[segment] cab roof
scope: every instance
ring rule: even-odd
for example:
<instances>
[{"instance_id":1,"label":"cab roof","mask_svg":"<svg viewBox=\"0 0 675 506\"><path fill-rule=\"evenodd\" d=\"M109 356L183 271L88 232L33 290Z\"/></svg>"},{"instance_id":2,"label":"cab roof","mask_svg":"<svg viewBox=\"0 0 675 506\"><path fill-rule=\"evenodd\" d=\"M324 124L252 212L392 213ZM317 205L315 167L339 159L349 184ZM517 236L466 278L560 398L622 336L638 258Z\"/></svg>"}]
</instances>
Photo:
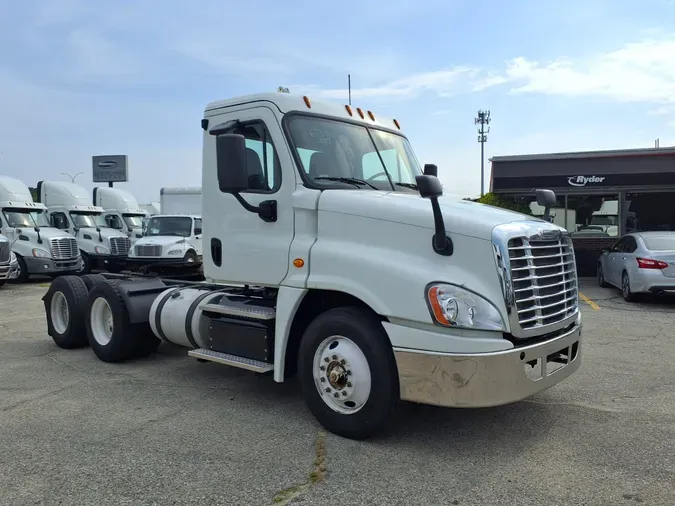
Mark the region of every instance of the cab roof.
<instances>
[{"instance_id":1,"label":"cab roof","mask_svg":"<svg viewBox=\"0 0 675 506\"><path fill-rule=\"evenodd\" d=\"M205 118L218 115L222 109L234 106L258 102L267 102L273 104L283 114L296 111L328 116L355 121L368 125L373 125L400 133L400 125L396 119L381 116L374 111L355 105L351 106L335 102L314 100L310 95L299 95L277 92L275 93L263 93L247 95L224 100L210 102L205 109Z\"/></svg>"}]
</instances>

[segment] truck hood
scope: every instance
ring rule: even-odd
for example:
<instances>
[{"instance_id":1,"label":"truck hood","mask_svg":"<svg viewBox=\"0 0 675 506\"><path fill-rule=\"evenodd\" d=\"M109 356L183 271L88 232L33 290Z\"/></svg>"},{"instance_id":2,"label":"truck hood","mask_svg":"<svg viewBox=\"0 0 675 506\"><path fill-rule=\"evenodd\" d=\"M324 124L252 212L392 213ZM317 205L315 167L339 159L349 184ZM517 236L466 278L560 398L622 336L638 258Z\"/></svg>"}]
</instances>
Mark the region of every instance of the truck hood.
<instances>
[{"instance_id":1,"label":"truck hood","mask_svg":"<svg viewBox=\"0 0 675 506\"><path fill-rule=\"evenodd\" d=\"M319 201L319 211L356 215L371 219L387 221L426 228L434 230L433 212L430 201L413 193L358 190L324 190ZM438 200L444 219L446 230L450 233L459 234L482 239L491 240L493 228L497 225L517 221L536 221L542 223L546 222L534 217L492 206L441 196Z\"/></svg>"},{"instance_id":2,"label":"truck hood","mask_svg":"<svg viewBox=\"0 0 675 506\"><path fill-rule=\"evenodd\" d=\"M184 242L188 243L188 238L183 238L176 236L147 236L137 240L138 241L134 244L139 245L152 245L167 246ZM182 240L185 239L185 241Z\"/></svg>"},{"instance_id":3,"label":"truck hood","mask_svg":"<svg viewBox=\"0 0 675 506\"><path fill-rule=\"evenodd\" d=\"M71 235L56 228L48 227L40 228L40 236L42 240L46 242L51 239L67 238L73 237ZM21 228L22 234L20 235L24 235L30 239L32 243L36 244L38 233L32 228L25 227Z\"/></svg>"},{"instance_id":4,"label":"truck hood","mask_svg":"<svg viewBox=\"0 0 675 506\"><path fill-rule=\"evenodd\" d=\"M101 238L108 239L116 237L127 237L127 235L120 232L116 230L109 228L101 228ZM99 232L94 228L85 227L87 228L80 228L76 238L83 239L82 234L86 234L90 235L94 239L98 240Z\"/></svg>"}]
</instances>

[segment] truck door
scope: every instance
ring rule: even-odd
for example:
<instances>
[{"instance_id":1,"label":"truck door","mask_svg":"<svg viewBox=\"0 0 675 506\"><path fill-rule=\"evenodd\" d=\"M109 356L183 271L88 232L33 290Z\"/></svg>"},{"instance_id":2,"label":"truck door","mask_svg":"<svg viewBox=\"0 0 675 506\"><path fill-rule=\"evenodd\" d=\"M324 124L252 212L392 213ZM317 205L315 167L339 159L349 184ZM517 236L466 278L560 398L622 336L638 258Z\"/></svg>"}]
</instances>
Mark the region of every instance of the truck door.
<instances>
[{"instance_id":1,"label":"truck door","mask_svg":"<svg viewBox=\"0 0 675 506\"><path fill-rule=\"evenodd\" d=\"M207 277L225 282L279 286L289 271L289 249L294 236L294 211L292 205L292 198L296 183L294 168L277 118L267 106L259 106L230 112L209 118L209 125L204 137L202 190L203 196L204 249L205 273ZM249 188L239 195L254 207L265 201L275 200L277 207L277 219L273 222L264 221L257 213L246 210L233 195L221 193L218 188L216 162L215 136L209 134L208 130L233 120L238 120L236 129L229 132L243 135L246 139Z\"/></svg>"}]
</instances>

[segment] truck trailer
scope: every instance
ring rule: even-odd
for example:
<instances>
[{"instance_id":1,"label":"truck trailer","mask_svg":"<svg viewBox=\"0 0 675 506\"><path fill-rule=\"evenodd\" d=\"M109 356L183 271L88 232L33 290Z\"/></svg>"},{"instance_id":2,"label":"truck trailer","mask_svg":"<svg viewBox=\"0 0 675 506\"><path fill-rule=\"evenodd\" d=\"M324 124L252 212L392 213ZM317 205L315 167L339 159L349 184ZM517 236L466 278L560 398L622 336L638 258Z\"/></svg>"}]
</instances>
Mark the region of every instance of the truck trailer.
<instances>
[{"instance_id":1,"label":"truck trailer","mask_svg":"<svg viewBox=\"0 0 675 506\"><path fill-rule=\"evenodd\" d=\"M523 214L444 196L435 165L420 166L398 122L350 105L330 104L284 93L247 96L208 104L202 119L203 139L202 167L204 258L205 281L190 283L164 278L58 278L43 297L50 337L63 349L89 345L100 360L114 362L150 355L162 341L187 348L192 358L270 375L277 383L297 374L309 410L326 429L344 437L361 439L382 431L401 400L441 406L467 408L493 406L519 401L552 387L574 373L581 364L581 322L573 247L568 233L560 226ZM539 205L555 206L553 191L537 191ZM67 317L62 305L53 302L67 300Z\"/></svg>"}]
</instances>

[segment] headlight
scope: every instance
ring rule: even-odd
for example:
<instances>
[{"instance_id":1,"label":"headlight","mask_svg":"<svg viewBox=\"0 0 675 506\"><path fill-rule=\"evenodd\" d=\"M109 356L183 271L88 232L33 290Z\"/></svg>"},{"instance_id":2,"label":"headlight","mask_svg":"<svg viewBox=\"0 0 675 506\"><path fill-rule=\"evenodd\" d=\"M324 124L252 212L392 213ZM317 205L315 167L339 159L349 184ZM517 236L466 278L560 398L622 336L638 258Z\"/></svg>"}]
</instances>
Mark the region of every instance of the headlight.
<instances>
[{"instance_id":1,"label":"headlight","mask_svg":"<svg viewBox=\"0 0 675 506\"><path fill-rule=\"evenodd\" d=\"M171 250L166 254L171 255L180 255L182 254L182 250L180 249L175 249Z\"/></svg>"},{"instance_id":2,"label":"headlight","mask_svg":"<svg viewBox=\"0 0 675 506\"><path fill-rule=\"evenodd\" d=\"M479 330L506 331L502 317L494 305L484 298L470 291L455 285L439 283L427 286L426 297L431 316L436 324L447 327L455 327Z\"/></svg>"},{"instance_id":3,"label":"headlight","mask_svg":"<svg viewBox=\"0 0 675 506\"><path fill-rule=\"evenodd\" d=\"M36 248L32 250L32 252L33 256L39 258L51 258L51 254L47 251L42 249Z\"/></svg>"},{"instance_id":4,"label":"headlight","mask_svg":"<svg viewBox=\"0 0 675 506\"><path fill-rule=\"evenodd\" d=\"M103 246L96 246L95 248L95 252L98 254L110 254L110 250L107 248Z\"/></svg>"}]
</instances>

